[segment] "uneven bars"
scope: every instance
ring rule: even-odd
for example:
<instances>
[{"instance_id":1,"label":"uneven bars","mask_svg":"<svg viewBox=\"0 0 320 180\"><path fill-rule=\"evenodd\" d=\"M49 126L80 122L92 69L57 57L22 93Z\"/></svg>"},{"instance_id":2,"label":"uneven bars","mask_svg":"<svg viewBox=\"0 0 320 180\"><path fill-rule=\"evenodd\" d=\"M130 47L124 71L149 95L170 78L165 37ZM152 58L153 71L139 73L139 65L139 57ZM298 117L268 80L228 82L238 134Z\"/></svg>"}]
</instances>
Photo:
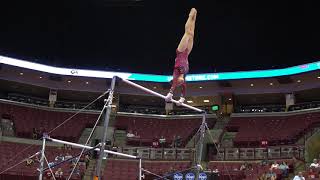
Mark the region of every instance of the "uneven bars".
<instances>
[{"instance_id":1,"label":"uneven bars","mask_svg":"<svg viewBox=\"0 0 320 180\"><path fill-rule=\"evenodd\" d=\"M46 139L50 141L62 144L64 144L73 146L87 149L92 149L94 148L92 147L83 145L74 143L61 140L51 138L47 137ZM117 152L106 150L103 151L106 153L122 156L135 159L139 159L139 157L130 155ZM94 149L96 151L100 151L99 147Z\"/></svg>"},{"instance_id":2,"label":"uneven bars","mask_svg":"<svg viewBox=\"0 0 320 180\"><path fill-rule=\"evenodd\" d=\"M167 99L166 98L165 96L161 94L146 88L142 86L125 79L123 79L119 77L121 80L128 84L133 86L146 92L159 97L163 99ZM199 112L204 113L205 111L195 107L182 103L180 103L180 102L173 99L170 101L176 104L178 104L185 107Z\"/></svg>"}]
</instances>

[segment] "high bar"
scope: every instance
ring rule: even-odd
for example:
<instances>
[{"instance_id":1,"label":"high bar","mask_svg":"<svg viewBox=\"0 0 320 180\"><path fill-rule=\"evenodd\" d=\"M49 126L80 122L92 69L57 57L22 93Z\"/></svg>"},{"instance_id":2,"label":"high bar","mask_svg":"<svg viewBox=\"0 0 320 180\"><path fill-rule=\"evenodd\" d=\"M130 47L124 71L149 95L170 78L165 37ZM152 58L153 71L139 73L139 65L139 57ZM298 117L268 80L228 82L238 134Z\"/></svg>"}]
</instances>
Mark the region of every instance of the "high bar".
<instances>
[{"instance_id":1,"label":"high bar","mask_svg":"<svg viewBox=\"0 0 320 180\"><path fill-rule=\"evenodd\" d=\"M166 98L165 96L161 94L146 88L142 86L125 79L123 79L119 77L120 79L126 83L135 87L144 91L148 93L159 97L163 99L167 99ZM205 112L205 111L195 107L182 103L181 106L183 106L190 109L203 113ZM179 102L173 99L170 101L176 104L180 104Z\"/></svg>"},{"instance_id":2,"label":"high bar","mask_svg":"<svg viewBox=\"0 0 320 180\"><path fill-rule=\"evenodd\" d=\"M70 145L72 146L88 149L92 149L94 148L92 147L83 145L74 143L61 140L55 139L48 137L45 138L49 141L50 141L62 144ZM106 150L103 151L106 153L107 153L121 156L135 159L139 159L139 157L130 155L117 152ZM96 151L100 151L99 147L94 149Z\"/></svg>"}]
</instances>

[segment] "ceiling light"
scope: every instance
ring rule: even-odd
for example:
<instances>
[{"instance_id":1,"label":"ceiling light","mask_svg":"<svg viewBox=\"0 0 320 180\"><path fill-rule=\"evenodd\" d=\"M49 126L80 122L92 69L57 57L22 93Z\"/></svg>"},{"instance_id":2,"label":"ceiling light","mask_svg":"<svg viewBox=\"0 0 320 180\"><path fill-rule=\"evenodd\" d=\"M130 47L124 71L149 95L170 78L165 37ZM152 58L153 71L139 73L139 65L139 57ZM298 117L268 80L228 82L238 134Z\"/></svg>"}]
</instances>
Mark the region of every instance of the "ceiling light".
<instances>
[{"instance_id":1,"label":"ceiling light","mask_svg":"<svg viewBox=\"0 0 320 180\"><path fill-rule=\"evenodd\" d=\"M200 86L199 88L202 89L204 87Z\"/></svg>"},{"instance_id":2,"label":"ceiling light","mask_svg":"<svg viewBox=\"0 0 320 180\"><path fill-rule=\"evenodd\" d=\"M86 83L87 84L89 84L88 80Z\"/></svg>"},{"instance_id":3,"label":"ceiling light","mask_svg":"<svg viewBox=\"0 0 320 180\"><path fill-rule=\"evenodd\" d=\"M188 99L187 103L193 103L193 101L189 100Z\"/></svg>"},{"instance_id":4,"label":"ceiling light","mask_svg":"<svg viewBox=\"0 0 320 180\"><path fill-rule=\"evenodd\" d=\"M251 87L255 86L253 85L255 84L250 84Z\"/></svg>"},{"instance_id":5,"label":"ceiling light","mask_svg":"<svg viewBox=\"0 0 320 180\"><path fill-rule=\"evenodd\" d=\"M41 79L42 79L42 76L38 77Z\"/></svg>"},{"instance_id":6,"label":"ceiling light","mask_svg":"<svg viewBox=\"0 0 320 180\"><path fill-rule=\"evenodd\" d=\"M66 82L71 83L71 80L69 80Z\"/></svg>"},{"instance_id":7,"label":"ceiling light","mask_svg":"<svg viewBox=\"0 0 320 180\"><path fill-rule=\"evenodd\" d=\"M302 82L300 81L302 80L297 80L298 83Z\"/></svg>"},{"instance_id":8,"label":"ceiling light","mask_svg":"<svg viewBox=\"0 0 320 180\"><path fill-rule=\"evenodd\" d=\"M233 100L231 99L233 98L229 98L229 101Z\"/></svg>"},{"instance_id":9,"label":"ceiling light","mask_svg":"<svg viewBox=\"0 0 320 180\"><path fill-rule=\"evenodd\" d=\"M211 101L208 100L203 100L203 102L207 103Z\"/></svg>"},{"instance_id":10,"label":"ceiling light","mask_svg":"<svg viewBox=\"0 0 320 180\"><path fill-rule=\"evenodd\" d=\"M320 76L316 77L319 79L320 79Z\"/></svg>"},{"instance_id":11,"label":"ceiling light","mask_svg":"<svg viewBox=\"0 0 320 180\"><path fill-rule=\"evenodd\" d=\"M22 71L21 73L20 71L20 75L23 75Z\"/></svg>"},{"instance_id":12,"label":"ceiling light","mask_svg":"<svg viewBox=\"0 0 320 180\"><path fill-rule=\"evenodd\" d=\"M273 84L271 81L270 85L272 86Z\"/></svg>"},{"instance_id":13,"label":"ceiling light","mask_svg":"<svg viewBox=\"0 0 320 180\"><path fill-rule=\"evenodd\" d=\"M156 85L155 87L154 85L153 89L157 89Z\"/></svg>"}]
</instances>

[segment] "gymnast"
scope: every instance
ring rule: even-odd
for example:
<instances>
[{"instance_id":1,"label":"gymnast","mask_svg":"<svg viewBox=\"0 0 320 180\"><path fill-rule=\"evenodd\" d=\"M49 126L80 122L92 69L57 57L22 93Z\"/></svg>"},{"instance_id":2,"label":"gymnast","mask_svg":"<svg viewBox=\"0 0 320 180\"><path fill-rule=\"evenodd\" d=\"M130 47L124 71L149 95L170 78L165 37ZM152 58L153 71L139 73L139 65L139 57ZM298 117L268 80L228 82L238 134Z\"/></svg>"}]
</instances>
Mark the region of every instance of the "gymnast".
<instances>
[{"instance_id":1,"label":"gymnast","mask_svg":"<svg viewBox=\"0 0 320 180\"><path fill-rule=\"evenodd\" d=\"M197 12L196 8L192 8L189 14L188 20L187 21L185 25L185 31L183 36L176 50L176 54L175 63L174 67L172 84L169 92L166 97L166 101L169 102L171 101L174 92L177 87L181 87L181 95L179 101L180 105L181 104L185 101L186 89L186 82L185 78L187 73L188 73L189 69L188 57L193 47L194 36L195 24Z\"/></svg>"}]
</instances>

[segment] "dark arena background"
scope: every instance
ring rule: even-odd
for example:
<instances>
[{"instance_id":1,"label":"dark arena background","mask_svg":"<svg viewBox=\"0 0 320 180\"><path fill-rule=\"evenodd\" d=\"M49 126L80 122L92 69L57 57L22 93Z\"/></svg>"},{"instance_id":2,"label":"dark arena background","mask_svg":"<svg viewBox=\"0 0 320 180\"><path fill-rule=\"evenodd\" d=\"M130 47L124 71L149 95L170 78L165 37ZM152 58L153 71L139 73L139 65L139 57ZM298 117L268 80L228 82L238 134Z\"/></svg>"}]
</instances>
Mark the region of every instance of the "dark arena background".
<instances>
[{"instance_id":1,"label":"dark arena background","mask_svg":"<svg viewBox=\"0 0 320 180\"><path fill-rule=\"evenodd\" d=\"M0 1L0 180L162 180L287 180L320 179L320 92L320 50L319 5L314 1L295 2L286 0L280 1L186 1L106 0L7 1ZM175 90L172 99L168 99L168 93L176 78L172 77L175 65L176 54L184 41L182 37L192 38L193 48L188 46L189 73L184 77L187 89L184 102L180 101L180 86ZM194 31L190 30L189 19L193 18L192 7L197 11Z\"/></svg>"}]
</instances>

